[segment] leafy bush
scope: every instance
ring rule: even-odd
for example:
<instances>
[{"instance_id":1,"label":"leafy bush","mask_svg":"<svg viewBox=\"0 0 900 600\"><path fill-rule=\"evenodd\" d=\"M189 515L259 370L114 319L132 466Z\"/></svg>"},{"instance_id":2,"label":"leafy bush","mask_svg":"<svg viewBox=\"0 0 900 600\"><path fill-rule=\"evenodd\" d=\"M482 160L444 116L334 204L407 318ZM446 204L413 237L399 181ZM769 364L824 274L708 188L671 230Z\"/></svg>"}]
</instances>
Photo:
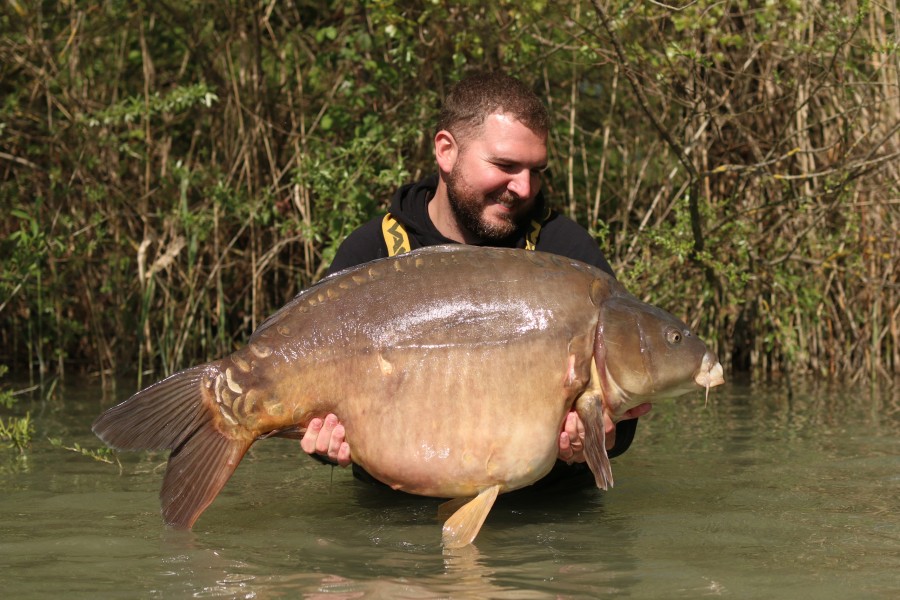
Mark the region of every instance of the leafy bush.
<instances>
[{"instance_id":1,"label":"leafy bush","mask_svg":"<svg viewBox=\"0 0 900 600\"><path fill-rule=\"evenodd\" d=\"M0 209L0 359L20 369L62 372L66 365L102 374L128 370L161 374L231 351L275 308L322 275L344 235L385 206L397 184L434 170L431 145L435 112L450 83L472 70L503 68L535 86L552 110L550 198L595 234L622 279L638 294L690 319L737 371L891 374L900 362L898 314L898 140L896 10L876 3L720 2L701 0L685 4L525 0L488 3L316 0L300 3L186 1L182 3L45 3L22 0L0 16Z\"/></svg>"}]
</instances>

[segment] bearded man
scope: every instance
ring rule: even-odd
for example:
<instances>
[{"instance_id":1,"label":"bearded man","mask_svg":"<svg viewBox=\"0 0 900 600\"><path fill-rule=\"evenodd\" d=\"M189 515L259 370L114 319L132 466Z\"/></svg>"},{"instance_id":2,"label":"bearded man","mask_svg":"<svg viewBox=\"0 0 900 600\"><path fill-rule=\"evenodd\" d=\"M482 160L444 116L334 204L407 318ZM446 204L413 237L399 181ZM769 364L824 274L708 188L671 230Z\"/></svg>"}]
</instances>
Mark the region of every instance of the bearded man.
<instances>
[{"instance_id":1,"label":"bearded man","mask_svg":"<svg viewBox=\"0 0 900 600\"><path fill-rule=\"evenodd\" d=\"M568 218L552 210L541 192L542 174L547 167L550 118L546 108L534 92L514 77L495 72L470 76L455 84L442 106L433 143L438 173L400 188L393 197L388 215L377 217L350 234L340 246L328 274L380 258L426 246L457 243L484 246L518 248L548 252L585 262L613 274L601 250L587 231ZM583 462L584 427L574 411L569 413L560 433L557 466L537 486L561 483L594 486L594 477ZM300 445L304 450L344 467L352 463L352 451L344 439L344 429L333 414L311 421ZM622 454L631 444L639 417L651 409L650 403L634 408L616 425L606 416L606 438L609 458ZM486 437L493 427L503 427L502 423L484 423ZM371 479L356 465L353 474L362 479Z\"/></svg>"}]
</instances>

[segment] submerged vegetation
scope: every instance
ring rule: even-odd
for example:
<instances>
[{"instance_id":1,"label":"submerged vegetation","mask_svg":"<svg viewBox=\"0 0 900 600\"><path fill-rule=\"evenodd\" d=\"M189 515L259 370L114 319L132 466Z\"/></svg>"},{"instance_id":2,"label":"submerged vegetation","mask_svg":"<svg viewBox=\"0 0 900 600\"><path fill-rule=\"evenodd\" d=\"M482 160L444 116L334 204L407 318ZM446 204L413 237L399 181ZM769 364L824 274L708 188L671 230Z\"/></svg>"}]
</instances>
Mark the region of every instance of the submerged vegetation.
<instances>
[{"instance_id":1,"label":"submerged vegetation","mask_svg":"<svg viewBox=\"0 0 900 600\"><path fill-rule=\"evenodd\" d=\"M0 446L9 449L14 449L21 453L29 446L34 432L34 427L31 417L30 412L26 412L24 416L12 416L6 417L0 416ZM18 402L12 390L0 388L0 407L8 411ZM0 380L7 373L8 369L5 365L0 365Z\"/></svg>"},{"instance_id":2,"label":"submerged vegetation","mask_svg":"<svg viewBox=\"0 0 900 600\"><path fill-rule=\"evenodd\" d=\"M297 2L41 2L17 0L0 15L0 361L12 366L19 378L72 368L93 373L152 372L152 378L231 351L270 313L323 274L343 236L386 205L395 186L433 170L430 146L435 112L448 85L471 70L503 68L535 86L552 111L551 170L544 183L554 204L593 231L619 276L634 293L689 319L735 371L889 378L900 364L900 65L897 3L752 1L653 3L524 0L493 3L323 0Z\"/></svg>"},{"instance_id":3,"label":"submerged vegetation","mask_svg":"<svg viewBox=\"0 0 900 600\"><path fill-rule=\"evenodd\" d=\"M98 449L87 448L83 447L77 442L70 446L66 446L64 442L58 438L49 438L48 440L51 446L57 448L64 450L69 451L105 464L116 465L121 475L123 471L123 467L116 454L112 449L105 447L101 447Z\"/></svg>"}]
</instances>

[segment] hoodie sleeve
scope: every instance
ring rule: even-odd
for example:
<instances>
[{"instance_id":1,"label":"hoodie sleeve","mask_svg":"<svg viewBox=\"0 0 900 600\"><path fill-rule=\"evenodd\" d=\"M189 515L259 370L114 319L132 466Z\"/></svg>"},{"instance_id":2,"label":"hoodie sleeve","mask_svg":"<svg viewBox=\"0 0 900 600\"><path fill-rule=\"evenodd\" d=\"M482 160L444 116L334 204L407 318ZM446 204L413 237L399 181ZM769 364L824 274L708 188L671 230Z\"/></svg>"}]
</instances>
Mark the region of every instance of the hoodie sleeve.
<instances>
[{"instance_id":1,"label":"hoodie sleeve","mask_svg":"<svg viewBox=\"0 0 900 600\"><path fill-rule=\"evenodd\" d=\"M567 217L557 213L552 216L542 227L536 249L578 260L595 266L615 277L614 272L596 242L585 229Z\"/></svg>"}]
</instances>

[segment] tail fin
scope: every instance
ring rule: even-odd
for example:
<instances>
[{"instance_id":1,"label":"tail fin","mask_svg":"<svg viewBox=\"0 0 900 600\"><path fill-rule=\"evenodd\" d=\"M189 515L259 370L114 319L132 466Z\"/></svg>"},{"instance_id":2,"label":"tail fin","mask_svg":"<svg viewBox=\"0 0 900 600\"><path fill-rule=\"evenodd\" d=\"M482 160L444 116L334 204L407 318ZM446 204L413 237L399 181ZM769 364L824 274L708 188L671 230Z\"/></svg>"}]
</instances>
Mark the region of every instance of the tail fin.
<instances>
[{"instance_id":1,"label":"tail fin","mask_svg":"<svg viewBox=\"0 0 900 600\"><path fill-rule=\"evenodd\" d=\"M182 445L171 452L160 496L163 517L166 523L180 529L189 529L219 493L234 471L253 441L230 438L217 430L210 422L198 428Z\"/></svg>"},{"instance_id":2,"label":"tail fin","mask_svg":"<svg viewBox=\"0 0 900 600\"><path fill-rule=\"evenodd\" d=\"M254 440L235 438L220 431L216 426L212 406L216 403L204 401L204 380L213 380L218 369L214 364L195 367L177 373L137 393L127 400L101 414L92 426L94 433L107 444L118 449L172 450L160 495L163 517L166 523L178 528L190 528L223 487Z\"/></svg>"}]
</instances>

